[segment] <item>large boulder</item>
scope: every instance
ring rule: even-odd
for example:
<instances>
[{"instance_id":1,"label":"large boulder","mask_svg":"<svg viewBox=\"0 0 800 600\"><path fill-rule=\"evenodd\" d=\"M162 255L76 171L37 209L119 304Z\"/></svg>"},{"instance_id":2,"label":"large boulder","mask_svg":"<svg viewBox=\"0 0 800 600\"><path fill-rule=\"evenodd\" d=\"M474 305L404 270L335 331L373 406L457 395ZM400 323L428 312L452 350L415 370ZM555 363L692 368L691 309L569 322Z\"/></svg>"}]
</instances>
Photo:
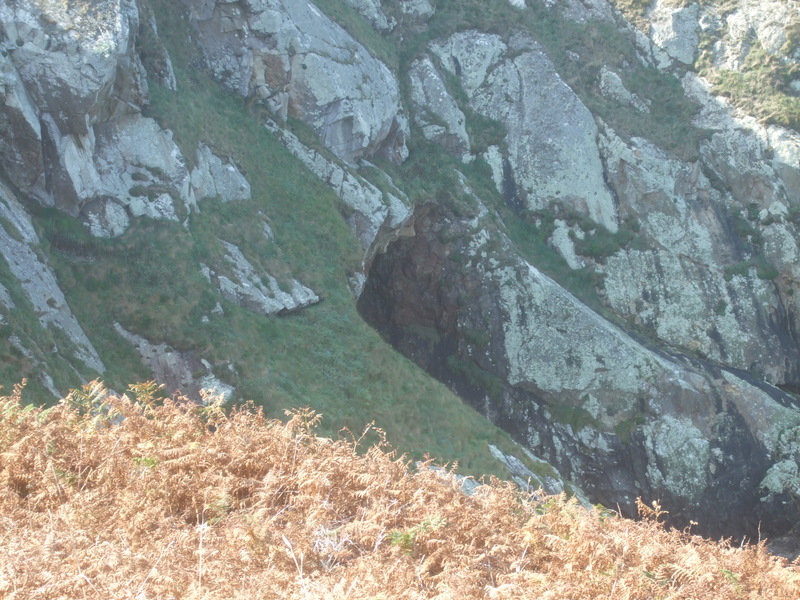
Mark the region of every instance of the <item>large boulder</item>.
<instances>
[{"instance_id":1,"label":"large boulder","mask_svg":"<svg viewBox=\"0 0 800 600\"><path fill-rule=\"evenodd\" d=\"M424 136L428 139L438 143L458 156L469 158L470 142L466 129L466 117L446 87L444 79L428 55L412 62L408 72L415 125L420 127Z\"/></svg>"},{"instance_id":2,"label":"large boulder","mask_svg":"<svg viewBox=\"0 0 800 600\"><path fill-rule=\"evenodd\" d=\"M146 74L136 49L140 25L137 1L125 0L99 5L91 2L59 3L33 3L14 0L0 5L0 45L4 49L0 61L0 77L6 92L0 104L0 165L13 183L31 199L83 218L94 235L113 238L126 230L132 217L146 215L154 218L183 219L196 207L184 160L169 131L162 130L153 120L141 117L141 109L147 102ZM159 78L175 85L170 65L162 60ZM155 25L148 21L150 30L155 33Z\"/></svg>"},{"instance_id":3,"label":"large boulder","mask_svg":"<svg viewBox=\"0 0 800 600\"><path fill-rule=\"evenodd\" d=\"M652 41L663 49L670 58L686 65L690 65L694 62L699 42L699 33L700 27L698 21L700 12L699 5L695 3L679 6L667 0L656 0L647 14L651 29L650 34ZM659 66L665 67L669 65L663 63Z\"/></svg>"},{"instance_id":4,"label":"large boulder","mask_svg":"<svg viewBox=\"0 0 800 600\"><path fill-rule=\"evenodd\" d=\"M603 179L603 170L596 141L598 130L593 116L580 100L561 79L539 43L523 35L514 35L509 45L496 35L467 30L430 46L443 66L459 79L470 100L470 106L482 115L504 124L507 156L489 155L489 160L508 202L520 209L541 210L556 202L590 218L610 231L616 231L618 226L614 200Z\"/></svg>"},{"instance_id":5,"label":"large boulder","mask_svg":"<svg viewBox=\"0 0 800 600\"><path fill-rule=\"evenodd\" d=\"M370 54L368 50L307 0L251 0L241 3L184 0L190 10L190 19L201 34L199 38L212 73L228 87L242 95L263 101L280 120L290 115L309 124L328 149L347 162L375 155L382 155L395 162L401 162L408 156L405 144L408 126L401 108L398 82L388 68Z\"/></svg>"},{"instance_id":6,"label":"large boulder","mask_svg":"<svg viewBox=\"0 0 800 600\"><path fill-rule=\"evenodd\" d=\"M144 103L147 93L144 71L133 47L138 29L138 12L135 0L123 0L101 4L86 2L64 3L36 3L19 0L9 0L0 7L0 20L3 24L1 45L8 54L39 113L49 113L63 134L86 135L92 124L118 114L133 112Z\"/></svg>"},{"instance_id":7,"label":"large boulder","mask_svg":"<svg viewBox=\"0 0 800 600\"><path fill-rule=\"evenodd\" d=\"M196 153L196 164L191 173L191 184L195 197L199 200L211 198L226 202L240 200L247 200L251 198L251 186L239 169L231 160L217 156L207 145L199 143Z\"/></svg>"},{"instance_id":8,"label":"large boulder","mask_svg":"<svg viewBox=\"0 0 800 600\"><path fill-rule=\"evenodd\" d=\"M45 164L48 159L40 120L45 118L60 135L86 139L95 123L120 115L138 111L147 98L147 86L144 71L133 47L138 29L138 15L134 0L124 0L103 8L86 3L36 3L11 0L0 5L0 49L0 79L5 91L0 103L0 164L16 186L44 204L52 205L54 192L51 186L45 191Z\"/></svg>"}]
</instances>

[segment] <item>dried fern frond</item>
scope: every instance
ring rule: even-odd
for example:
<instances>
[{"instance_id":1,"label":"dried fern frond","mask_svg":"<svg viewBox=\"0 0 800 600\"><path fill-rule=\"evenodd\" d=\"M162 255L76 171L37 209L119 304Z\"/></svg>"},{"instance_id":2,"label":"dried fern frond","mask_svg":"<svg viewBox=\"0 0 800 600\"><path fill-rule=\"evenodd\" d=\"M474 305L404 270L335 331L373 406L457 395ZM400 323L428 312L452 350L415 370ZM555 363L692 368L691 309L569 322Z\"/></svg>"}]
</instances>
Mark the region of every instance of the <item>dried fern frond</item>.
<instances>
[{"instance_id":1,"label":"dried fern frond","mask_svg":"<svg viewBox=\"0 0 800 600\"><path fill-rule=\"evenodd\" d=\"M379 598L614 598L763 598L800 599L799 567L770 556L763 544L737 549L660 527L661 507L639 505L645 519L636 523L585 508L564 496L535 499L512 485L495 479L468 497L447 469L432 470L430 460L411 470L405 457L397 457L374 427L347 442L318 438L313 431L321 416L307 409L289 410L287 423L267 419L251 406L228 409L213 399L200 406L181 398L163 398L155 384L141 384L118 398L94 382L49 410L23 406L19 386L0 402L0 600L39 598L173 598L177 599L258 598L338 599ZM377 433L378 444L366 449L363 440Z\"/></svg>"}]
</instances>

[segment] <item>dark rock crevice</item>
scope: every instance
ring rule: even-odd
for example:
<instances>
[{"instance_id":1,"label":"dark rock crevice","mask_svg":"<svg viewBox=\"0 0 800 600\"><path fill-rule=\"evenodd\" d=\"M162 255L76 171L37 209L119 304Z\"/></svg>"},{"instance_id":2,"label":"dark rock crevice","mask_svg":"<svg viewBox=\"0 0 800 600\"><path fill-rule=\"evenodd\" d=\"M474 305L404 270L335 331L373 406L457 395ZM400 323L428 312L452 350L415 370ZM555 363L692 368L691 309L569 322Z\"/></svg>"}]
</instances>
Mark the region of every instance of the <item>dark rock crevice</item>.
<instances>
[{"instance_id":1,"label":"dark rock crevice","mask_svg":"<svg viewBox=\"0 0 800 600\"><path fill-rule=\"evenodd\" d=\"M448 387L520 443L555 466L564 477L578 483L592 501L620 510L624 516L635 516L637 496L650 503L658 500L669 513L669 523L680 528L696 522L693 531L715 537L756 538L760 535L777 535L790 530L797 520L795 511L786 508L787 495L778 495L768 502L761 502L760 482L771 465L769 453L751 430L746 418L716 384L711 383L705 399L666 382L658 400L639 398L640 411L611 431L580 407L569 391L547 392L528 382L510 385L508 359L503 339L506 315L500 305L500 292L487 284L486 261L475 258L498 239L489 235L477 250L475 223L460 219L438 205L424 205L404 225L414 233L391 243L368 264L366 283L357 305L361 315L394 347ZM664 410L680 415L684 409L698 411L710 458L702 473L702 493L691 502L668 486L675 466L657 453L656 429L647 431L646 424L662 418ZM655 349L660 358L712 382L723 379L720 368L707 361L677 357ZM736 374L787 408L792 404L786 395L744 373Z\"/></svg>"}]
</instances>

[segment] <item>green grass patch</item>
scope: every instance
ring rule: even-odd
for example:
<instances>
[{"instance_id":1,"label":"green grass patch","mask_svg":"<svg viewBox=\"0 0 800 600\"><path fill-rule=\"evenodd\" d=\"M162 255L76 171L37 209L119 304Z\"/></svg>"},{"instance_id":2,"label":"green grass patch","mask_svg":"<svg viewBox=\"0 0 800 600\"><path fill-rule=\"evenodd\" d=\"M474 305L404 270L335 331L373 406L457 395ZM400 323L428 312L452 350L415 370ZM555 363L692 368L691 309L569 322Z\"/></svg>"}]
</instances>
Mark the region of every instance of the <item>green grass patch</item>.
<instances>
[{"instance_id":1,"label":"green grass patch","mask_svg":"<svg viewBox=\"0 0 800 600\"><path fill-rule=\"evenodd\" d=\"M454 373L463 376L470 385L483 391L491 398L497 401L501 399L505 385L502 379L495 375L483 369L473 362L469 360L463 360L455 355L450 355L446 360L447 367Z\"/></svg>"},{"instance_id":2,"label":"green grass patch","mask_svg":"<svg viewBox=\"0 0 800 600\"><path fill-rule=\"evenodd\" d=\"M757 42L748 54L742 72L717 69L707 66L699 71L713 83L712 93L730 98L735 105L756 117L763 123L777 125L793 129L800 129L800 99L790 91L789 83L800 75L800 65L782 60L778 57L767 54Z\"/></svg>"},{"instance_id":3,"label":"green grass patch","mask_svg":"<svg viewBox=\"0 0 800 600\"><path fill-rule=\"evenodd\" d=\"M600 423L585 409L581 407L574 407L562 404L551 404L548 408L552 415L554 421L569 426L575 434L585 427L597 429L600 427Z\"/></svg>"},{"instance_id":4,"label":"green grass patch","mask_svg":"<svg viewBox=\"0 0 800 600\"><path fill-rule=\"evenodd\" d=\"M734 276L739 276L748 277L752 269L756 269L756 275L759 279L766 280L772 280L779 276L779 272L776 267L769 262L764 255L760 254L752 259L744 261L725 267L724 272L724 277L726 281L730 281Z\"/></svg>"},{"instance_id":5,"label":"green grass patch","mask_svg":"<svg viewBox=\"0 0 800 600\"><path fill-rule=\"evenodd\" d=\"M54 211L40 211L34 217L43 239L43 252L47 254L72 307L109 368L104 378L115 390L150 377L134 349L112 329L115 321L153 342L163 342L180 351L193 351L209 360L216 375L236 386L241 399L252 399L271 416L282 417L286 407L309 406L324 416L321 434L335 436L345 427L358 437L370 420L386 430L389 442L416 459L428 454L444 461L459 461L462 473L505 475L486 447L490 442L509 453L520 454L510 438L384 342L358 315L346 276L360 267L361 249L340 216L337 196L309 172L258 122L244 100L222 89L201 70L189 66L198 57L189 40L179 4L166 0L152 2L162 37L173 61L179 90L176 94L151 81L151 105L146 113L174 132L174 139L190 162L200 140L219 153L231 156L251 183L253 200L233 203L201 202L200 213L190 215L188 229L177 223L135 218L126 234L110 241L91 238L77 220ZM285 282L295 277L319 294L323 302L285 317L263 317L224 300L201 274L200 262L222 271L227 267L219 238L237 245L252 264ZM3 380L11 384L35 368L19 357L4 363ZM42 348L54 340L34 322L10 325L30 338L40 335ZM15 301L25 302L13 279L0 271L0 281L7 282ZM261 229L267 219L275 233L275 242L268 240ZM211 313L218 301L225 314ZM438 179L430 170L428 182Z\"/></svg>"},{"instance_id":6,"label":"green grass patch","mask_svg":"<svg viewBox=\"0 0 800 600\"><path fill-rule=\"evenodd\" d=\"M645 423L645 419L644 415L638 414L617 424L615 430L616 435L625 443L630 442L633 433L637 428Z\"/></svg>"}]
</instances>

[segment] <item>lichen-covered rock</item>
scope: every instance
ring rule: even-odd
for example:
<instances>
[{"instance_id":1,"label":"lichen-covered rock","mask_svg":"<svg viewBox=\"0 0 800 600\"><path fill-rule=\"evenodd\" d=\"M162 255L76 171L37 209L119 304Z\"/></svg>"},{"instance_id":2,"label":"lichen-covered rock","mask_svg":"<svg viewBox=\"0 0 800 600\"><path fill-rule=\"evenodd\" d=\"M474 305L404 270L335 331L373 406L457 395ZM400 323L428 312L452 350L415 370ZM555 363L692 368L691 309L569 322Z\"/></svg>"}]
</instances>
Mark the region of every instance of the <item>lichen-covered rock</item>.
<instances>
[{"instance_id":1,"label":"lichen-covered rock","mask_svg":"<svg viewBox=\"0 0 800 600\"><path fill-rule=\"evenodd\" d=\"M599 86L601 92L604 96L617 102L624 106L630 106L642 113L649 113L650 109L647 103L636 94L631 93L625 86L618 74L604 66L601 69Z\"/></svg>"},{"instance_id":2,"label":"lichen-covered rock","mask_svg":"<svg viewBox=\"0 0 800 600\"><path fill-rule=\"evenodd\" d=\"M692 3L685 6L677 6L668 0L656 0L648 13L648 18L651 28L651 37L654 43L663 49L669 57L686 65L691 65L694 61L699 41L699 7L697 3ZM670 66L662 63L660 67Z\"/></svg>"},{"instance_id":3,"label":"lichen-covered rock","mask_svg":"<svg viewBox=\"0 0 800 600\"><path fill-rule=\"evenodd\" d=\"M172 132L160 128L154 120L140 117L126 117L95 127L97 145L94 159L100 180L100 192L122 199L133 216L147 215L153 218L177 220L197 207L190 185L190 177L183 157L173 139Z\"/></svg>"},{"instance_id":4,"label":"lichen-covered rock","mask_svg":"<svg viewBox=\"0 0 800 600\"><path fill-rule=\"evenodd\" d=\"M309 1L267 0L250 0L245 3L216 2L193 8L191 19L201 33L200 41L205 51L207 63L216 77L230 88L245 96L252 96L264 102L278 118L285 119L289 114L308 123L328 148L339 157L348 162L378 154L400 163L408 156L405 141L409 127L401 111L399 87L394 75L343 29L328 18Z\"/></svg>"},{"instance_id":5,"label":"lichen-covered rock","mask_svg":"<svg viewBox=\"0 0 800 600\"><path fill-rule=\"evenodd\" d=\"M479 410L585 490L595 500L633 512L636 496L662 500L676 522L700 521L707 533L731 532L730 523L737 522L742 533L757 526L758 518L776 518L776 532L797 516L795 509L777 506L794 493L797 478L775 466L797 457L800 411L789 395L708 363L651 349L592 311L548 277L516 255L511 245L485 216L457 217L440 208L428 206L419 208L412 219L416 235L398 240L373 260L359 304L360 311L401 351L461 394Z\"/></svg>"},{"instance_id":6,"label":"lichen-covered rock","mask_svg":"<svg viewBox=\"0 0 800 600\"><path fill-rule=\"evenodd\" d=\"M319 297L310 289L302 285L296 280L291 281L291 289L287 292L282 289L275 277L267 273L259 273L236 245L220 240L226 251L226 258L232 270L231 277L215 272L206 266L202 266L205 276L215 285L226 299L259 314L266 315L292 312L319 302Z\"/></svg>"},{"instance_id":7,"label":"lichen-covered rock","mask_svg":"<svg viewBox=\"0 0 800 600\"><path fill-rule=\"evenodd\" d=\"M146 74L135 48L140 24L136 1L125 0L99 5L92 3L34 3L13 1L0 6L0 16L4 25L0 39L4 52L0 64L6 94L0 109L0 126L4 135L0 147L0 162L17 186L40 204L56 207L72 215L82 215L94 235L111 238L124 232L132 216L172 219L184 218L195 204L189 185L184 161L169 132L161 130L153 120L140 117L141 108L147 101Z\"/></svg>"},{"instance_id":8,"label":"lichen-covered rock","mask_svg":"<svg viewBox=\"0 0 800 600\"><path fill-rule=\"evenodd\" d=\"M619 197L621 214L635 219L640 227L639 238L648 242L649 249L624 248L607 259L603 268L606 298L611 307L655 332L659 339L737 368L750 369L777 383L794 380L797 374L798 349L786 333L789 319L777 287L765 277L764 268L745 261L754 258L734 232L736 220L731 215L731 199L713 187L697 163L684 163L669 158L645 140L633 139L629 147L606 128L601 143L609 183ZM734 170L739 179L744 170ZM715 151L716 158L725 155Z\"/></svg>"},{"instance_id":9,"label":"lichen-covered rock","mask_svg":"<svg viewBox=\"0 0 800 600\"><path fill-rule=\"evenodd\" d=\"M758 46L771 55L797 60L800 56L785 56L784 52L789 36L789 28L800 23L800 6L790 0L743 0L730 10L725 10L712 4L704 8L705 14L703 20L707 25L707 33L717 38L711 47L713 65L719 68L736 71L743 70L747 56L754 47Z\"/></svg>"},{"instance_id":10,"label":"lichen-covered rock","mask_svg":"<svg viewBox=\"0 0 800 600\"><path fill-rule=\"evenodd\" d=\"M251 198L251 190L249 182L230 159L224 160L213 153L209 147L201 143L196 150L197 163L191 174L191 183L195 197L199 200L210 198L216 198L224 202L239 200L246 200Z\"/></svg>"},{"instance_id":11,"label":"lichen-covered rock","mask_svg":"<svg viewBox=\"0 0 800 600\"><path fill-rule=\"evenodd\" d=\"M448 91L443 79L430 58L426 57L413 61L408 70L415 123L421 128L425 137L442 145L449 151L461 157L469 157L470 143L466 128L466 117Z\"/></svg>"},{"instance_id":12,"label":"lichen-covered rock","mask_svg":"<svg viewBox=\"0 0 800 600\"><path fill-rule=\"evenodd\" d=\"M105 366L83 329L73 314L50 266L43 260L38 251L40 242L29 216L25 210L8 188L0 182L0 252L12 275L17 280L27 296L40 324L45 327L54 327L61 331L68 339L72 348L62 348L63 353L69 352L86 367L99 374L105 371Z\"/></svg>"},{"instance_id":13,"label":"lichen-covered rock","mask_svg":"<svg viewBox=\"0 0 800 600\"><path fill-rule=\"evenodd\" d=\"M398 0L398 4L401 11L406 18L410 18L419 21L424 21L431 17L435 11L434 7L429 0Z\"/></svg>"},{"instance_id":14,"label":"lichen-covered rock","mask_svg":"<svg viewBox=\"0 0 800 600\"><path fill-rule=\"evenodd\" d=\"M183 220L196 208L196 203L183 157L174 142L170 131L161 129L154 120L133 115L97 124L84 136L62 135L54 122L45 119L48 140L52 149L46 170L57 206L66 212L83 217L93 235L100 237L114 237L124 232L128 225L131 217L146 216L156 219Z\"/></svg>"},{"instance_id":15,"label":"lichen-covered rock","mask_svg":"<svg viewBox=\"0 0 800 600\"><path fill-rule=\"evenodd\" d=\"M135 347L144 365L149 368L155 381L163 385L169 393L180 393L197 402L203 401L209 395L220 395L225 401L233 395L235 388L221 380L213 373L212 365L192 352L183 352L175 350L165 343L155 344L140 336L127 330L118 323L114 323L114 328L118 334Z\"/></svg>"},{"instance_id":16,"label":"lichen-covered rock","mask_svg":"<svg viewBox=\"0 0 800 600\"><path fill-rule=\"evenodd\" d=\"M4 51L0 56L0 133L0 166L19 189L43 198L46 194L44 190L44 165L42 153L42 138L41 127L36 110L14 64Z\"/></svg>"},{"instance_id":17,"label":"lichen-covered rock","mask_svg":"<svg viewBox=\"0 0 800 600\"><path fill-rule=\"evenodd\" d=\"M559 11L565 18L579 23L583 23L589 21L614 21L614 10L612 5L606 0L530 0L543 4L548 8Z\"/></svg>"},{"instance_id":18,"label":"lichen-covered rock","mask_svg":"<svg viewBox=\"0 0 800 600\"><path fill-rule=\"evenodd\" d=\"M146 101L147 85L144 71L134 49L135 34L138 29L138 14L133 0L120 1L103 8L86 3L33 3L14 0L0 5L0 46L3 50L0 60L4 91L0 114L3 141L0 145L0 163L19 188L44 205L57 205L74 213L74 192L66 190L66 198L62 198L61 184L77 176L89 154L83 148L84 142L92 141L92 125L123 114L136 113Z\"/></svg>"},{"instance_id":19,"label":"lichen-covered rock","mask_svg":"<svg viewBox=\"0 0 800 600\"><path fill-rule=\"evenodd\" d=\"M524 35L513 36L509 47L498 36L467 30L430 46L442 65L458 77L469 97L472 108L487 117L500 122L505 126L508 155L501 164L495 164L496 178L504 182L500 190L512 204L533 210L541 210L556 202L589 217L613 233L618 227L614 201L603 179L603 170L596 142L598 132L593 116L561 78L539 44Z\"/></svg>"},{"instance_id":20,"label":"lichen-covered rock","mask_svg":"<svg viewBox=\"0 0 800 600\"><path fill-rule=\"evenodd\" d=\"M570 268L576 270L585 266L585 260L577 254L575 246L575 239L582 240L585 236L584 232L578 227L569 225L564 221L560 219L555 219L553 232L549 239L549 243L564 259Z\"/></svg>"},{"instance_id":21,"label":"lichen-covered rock","mask_svg":"<svg viewBox=\"0 0 800 600\"><path fill-rule=\"evenodd\" d=\"M60 130L65 134L85 135L92 124L118 114L131 113L144 103L147 93L144 71L134 51L134 42L138 26L138 12L134 0L125 0L99 5L88 3L35 3L18 0L9 0L0 7L0 19L3 23L4 36L0 43L9 54L38 112L50 114Z\"/></svg>"},{"instance_id":22,"label":"lichen-covered rock","mask_svg":"<svg viewBox=\"0 0 800 600\"><path fill-rule=\"evenodd\" d=\"M396 24L394 19L387 17L382 8L380 0L344 0L346 4L350 5L354 9L363 16L377 29L381 31L391 30Z\"/></svg>"},{"instance_id":23,"label":"lichen-covered rock","mask_svg":"<svg viewBox=\"0 0 800 600\"><path fill-rule=\"evenodd\" d=\"M665 415L643 425L643 432L648 461L647 474L654 487L691 501L701 498L709 483L709 463L711 456L711 445L705 433L692 423L691 419L685 416Z\"/></svg>"}]
</instances>

